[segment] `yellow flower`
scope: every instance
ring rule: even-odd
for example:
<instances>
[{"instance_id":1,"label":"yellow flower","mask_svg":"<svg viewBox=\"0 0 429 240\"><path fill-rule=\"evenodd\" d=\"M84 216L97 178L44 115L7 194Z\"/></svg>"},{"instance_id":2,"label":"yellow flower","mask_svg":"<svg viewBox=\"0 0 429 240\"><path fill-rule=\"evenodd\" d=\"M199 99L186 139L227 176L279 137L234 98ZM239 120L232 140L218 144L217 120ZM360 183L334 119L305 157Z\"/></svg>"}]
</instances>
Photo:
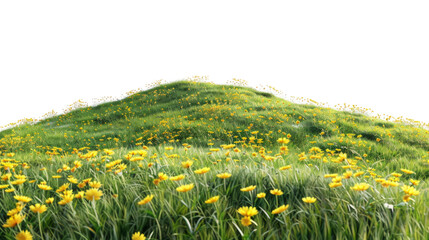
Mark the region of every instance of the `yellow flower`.
<instances>
[{"instance_id":1,"label":"yellow flower","mask_svg":"<svg viewBox=\"0 0 429 240\"><path fill-rule=\"evenodd\" d=\"M191 161L184 161L186 162L182 162L181 164L183 168L188 168L192 166L193 162Z\"/></svg>"},{"instance_id":2,"label":"yellow flower","mask_svg":"<svg viewBox=\"0 0 429 240\"><path fill-rule=\"evenodd\" d=\"M219 196L215 196L211 198L209 198L209 199L204 202L208 204L209 204L217 202L219 198Z\"/></svg>"},{"instance_id":3,"label":"yellow flower","mask_svg":"<svg viewBox=\"0 0 429 240\"><path fill-rule=\"evenodd\" d=\"M266 193L258 193L257 196L259 198L264 198L266 195Z\"/></svg>"},{"instance_id":4,"label":"yellow flower","mask_svg":"<svg viewBox=\"0 0 429 240\"><path fill-rule=\"evenodd\" d=\"M30 210L35 213L42 213L46 211L47 209L48 208L44 205L36 204L31 206L30 205Z\"/></svg>"},{"instance_id":5,"label":"yellow flower","mask_svg":"<svg viewBox=\"0 0 429 240\"><path fill-rule=\"evenodd\" d=\"M277 208L272 211L272 214L278 214L288 209L289 207L289 205L283 205Z\"/></svg>"},{"instance_id":6,"label":"yellow flower","mask_svg":"<svg viewBox=\"0 0 429 240\"><path fill-rule=\"evenodd\" d=\"M232 176L230 173L223 173L215 175L219 178L224 179L228 178Z\"/></svg>"},{"instance_id":7,"label":"yellow flower","mask_svg":"<svg viewBox=\"0 0 429 240\"><path fill-rule=\"evenodd\" d=\"M86 190L85 194L85 198L88 200L93 201L95 200L99 200L103 194L102 191L101 191L96 188L93 188Z\"/></svg>"},{"instance_id":8,"label":"yellow flower","mask_svg":"<svg viewBox=\"0 0 429 240\"><path fill-rule=\"evenodd\" d=\"M132 240L145 240L146 238L144 234L139 232L137 232L132 235Z\"/></svg>"},{"instance_id":9,"label":"yellow flower","mask_svg":"<svg viewBox=\"0 0 429 240\"><path fill-rule=\"evenodd\" d=\"M44 184L39 184L38 187L43 190L47 191L48 190L52 190L52 187L49 186Z\"/></svg>"},{"instance_id":10,"label":"yellow flower","mask_svg":"<svg viewBox=\"0 0 429 240\"><path fill-rule=\"evenodd\" d=\"M290 140L286 138L279 138L277 141L277 142L282 144L286 144L290 142Z\"/></svg>"},{"instance_id":11,"label":"yellow flower","mask_svg":"<svg viewBox=\"0 0 429 240\"><path fill-rule=\"evenodd\" d=\"M306 198L302 198L302 201L306 203L313 203L317 201L317 199L313 197L304 197Z\"/></svg>"},{"instance_id":12,"label":"yellow flower","mask_svg":"<svg viewBox=\"0 0 429 240\"><path fill-rule=\"evenodd\" d=\"M412 186L408 186L404 185L402 188L402 189L405 193L406 194L412 196L416 196L420 194L420 192L413 187Z\"/></svg>"},{"instance_id":13,"label":"yellow flower","mask_svg":"<svg viewBox=\"0 0 429 240\"><path fill-rule=\"evenodd\" d=\"M243 192L246 192L254 190L256 187L255 185L253 185L243 188L239 189Z\"/></svg>"},{"instance_id":14,"label":"yellow flower","mask_svg":"<svg viewBox=\"0 0 429 240\"><path fill-rule=\"evenodd\" d=\"M63 199L57 203L60 205L64 205L68 203L72 202L73 198L74 200L74 195L72 194L68 194L70 195L63 195L62 197Z\"/></svg>"},{"instance_id":15,"label":"yellow flower","mask_svg":"<svg viewBox=\"0 0 429 240\"><path fill-rule=\"evenodd\" d=\"M274 190L270 190L270 193L277 196L283 195L283 192L281 190L277 189L272 189Z\"/></svg>"},{"instance_id":16,"label":"yellow flower","mask_svg":"<svg viewBox=\"0 0 429 240\"><path fill-rule=\"evenodd\" d=\"M287 170L291 168L292 166L291 165L287 165L287 166L280 167L279 170Z\"/></svg>"},{"instance_id":17,"label":"yellow flower","mask_svg":"<svg viewBox=\"0 0 429 240\"><path fill-rule=\"evenodd\" d=\"M95 188L100 188L102 184L101 183L97 181L92 181L94 182L89 182L90 187Z\"/></svg>"},{"instance_id":18,"label":"yellow flower","mask_svg":"<svg viewBox=\"0 0 429 240\"><path fill-rule=\"evenodd\" d=\"M12 216L6 221L6 223L2 226L5 228L13 227L20 223L24 220L24 216L23 216L20 214L16 214Z\"/></svg>"},{"instance_id":19,"label":"yellow flower","mask_svg":"<svg viewBox=\"0 0 429 240\"><path fill-rule=\"evenodd\" d=\"M54 198L52 197L50 198L49 198L44 202L47 204L52 204L54 200Z\"/></svg>"},{"instance_id":20,"label":"yellow flower","mask_svg":"<svg viewBox=\"0 0 429 240\"><path fill-rule=\"evenodd\" d=\"M64 191L69 187L69 183L65 183L67 184L64 184L57 189L56 192L59 193Z\"/></svg>"},{"instance_id":21,"label":"yellow flower","mask_svg":"<svg viewBox=\"0 0 429 240\"><path fill-rule=\"evenodd\" d=\"M358 183L356 184L352 187L351 188L352 190L359 191L363 191L367 190L370 186L369 184L365 183Z\"/></svg>"},{"instance_id":22,"label":"yellow flower","mask_svg":"<svg viewBox=\"0 0 429 240\"><path fill-rule=\"evenodd\" d=\"M190 184L186 185L183 185L176 188L177 191L180 192L186 192L194 188L194 184Z\"/></svg>"},{"instance_id":23,"label":"yellow flower","mask_svg":"<svg viewBox=\"0 0 429 240\"><path fill-rule=\"evenodd\" d=\"M171 177L170 176L170 180L173 181L179 181L184 179L185 177L186 176L182 174L177 176Z\"/></svg>"},{"instance_id":24,"label":"yellow flower","mask_svg":"<svg viewBox=\"0 0 429 240\"><path fill-rule=\"evenodd\" d=\"M413 185L417 186L419 184L420 180L410 179L410 181Z\"/></svg>"},{"instance_id":25,"label":"yellow flower","mask_svg":"<svg viewBox=\"0 0 429 240\"><path fill-rule=\"evenodd\" d=\"M7 184L3 185L0 185L0 189L4 189L9 187L9 185Z\"/></svg>"},{"instance_id":26,"label":"yellow flower","mask_svg":"<svg viewBox=\"0 0 429 240\"><path fill-rule=\"evenodd\" d=\"M329 184L330 189L331 188L334 188L339 187L343 185L341 182L333 182Z\"/></svg>"},{"instance_id":27,"label":"yellow flower","mask_svg":"<svg viewBox=\"0 0 429 240\"><path fill-rule=\"evenodd\" d=\"M14 197L17 201L27 203L31 201L32 199L28 197L24 196L22 196L16 195L18 196L14 196Z\"/></svg>"},{"instance_id":28,"label":"yellow flower","mask_svg":"<svg viewBox=\"0 0 429 240\"><path fill-rule=\"evenodd\" d=\"M202 168L194 171L195 173L200 174L204 174L208 172L209 170L210 172L210 168L204 167L206 168Z\"/></svg>"},{"instance_id":29,"label":"yellow flower","mask_svg":"<svg viewBox=\"0 0 429 240\"><path fill-rule=\"evenodd\" d=\"M167 178L169 177L165 174L161 172L161 173L158 174L158 177L161 181L169 179Z\"/></svg>"},{"instance_id":30,"label":"yellow flower","mask_svg":"<svg viewBox=\"0 0 429 240\"><path fill-rule=\"evenodd\" d=\"M401 171L407 174L414 174L416 173L410 170L404 169L400 169Z\"/></svg>"},{"instance_id":31,"label":"yellow flower","mask_svg":"<svg viewBox=\"0 0 429 240\"><path fill-rule=\"evenodd\" d=\"M26 230L24 231L25 230L21 231L15 236L15 239L18 240L32 240L33 238L30 232Z\"/></svg>"},{"instance_id":32,"label":"yellow flower","mask_svg":"<svg viewBox=\"0 0 429 240\"><path fill-rule=\"evenodd\" d=\"M241 207L236 211L240 214L245 217L251 217L258 214L258 212L256 208L254 207L249 207L245 206L247 207Z\"/></svg>"},{"instance_id":33,"label":"yellow flower","mask_svg":"<svg viewBox=\"0 0 429 240\"><path fill-rule=\"evenodd\" d=\"M242 225L244 226L248 226L252 224L251 219L250 217L243 217L241 220Z\"/></svg>"},{"instance_id":34,"label":"yellow flower","mask_svg":"<svg viewBox=\"0 0 429 240\"><path fill-rule=\"evenodd\" d=\"M405 202L406 202L410 201L411 197L410 195L404 195L403 200Z\"/></svg>"},{"instance_id":35,"label":"yellow flower","mask_svg":"<svg viewBox=\"0 0 429 240\"><path fill-rule=\"evenodd\" d=\"M83 198L85 194L84 191L79 191L78 193L74 195L74 198L78 199L82 199Z\"/></svg>"},{"instance_id":36,"label":"yellow flower","mask_svg":"<svg viewBox=\"0 0 429 240\"><path fill-rule=\"evenodd\" d=\"M143 205L148 203L153 199L154 195L149 195L147 196L142 200L138 202L138 205Z\"/></svg>"}]
</instances>

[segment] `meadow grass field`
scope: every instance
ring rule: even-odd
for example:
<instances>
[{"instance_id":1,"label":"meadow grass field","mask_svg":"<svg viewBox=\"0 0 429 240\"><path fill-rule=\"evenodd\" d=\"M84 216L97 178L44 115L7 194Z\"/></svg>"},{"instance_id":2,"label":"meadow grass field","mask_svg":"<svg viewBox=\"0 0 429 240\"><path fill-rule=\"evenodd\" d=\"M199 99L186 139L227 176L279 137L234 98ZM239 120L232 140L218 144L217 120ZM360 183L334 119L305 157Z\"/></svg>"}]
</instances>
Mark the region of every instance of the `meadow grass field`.
<instances>
[{"instance_id":1,"label":"meadow grass field","mask_svg":"<svg viewBox=\"0 0 429 240\"><path fill-rule=\"evenodd\" d=\"M36 123L20 125L0 132L0 195L0 220L2 224L0 239L302 239L429 239L429 204L427 180L429 176L429 131L421 126L405 122L391 122L354 112L341 111L310 104L297 104L277 97L272 94L240 86L220 85L195 81L180 81L157 86L147 91L136 92L121 100L90 106L79 105L63 114L48 117Z\"/></svg>"}]
</instances>

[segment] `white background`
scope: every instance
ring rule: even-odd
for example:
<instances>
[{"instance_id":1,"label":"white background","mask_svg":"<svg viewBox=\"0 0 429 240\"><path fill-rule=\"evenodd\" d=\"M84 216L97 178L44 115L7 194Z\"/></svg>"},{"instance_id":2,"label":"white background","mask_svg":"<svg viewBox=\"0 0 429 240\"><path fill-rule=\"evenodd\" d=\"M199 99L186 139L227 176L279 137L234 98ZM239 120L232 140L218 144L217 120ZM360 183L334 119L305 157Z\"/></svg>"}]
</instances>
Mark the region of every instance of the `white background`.
<instances>
[{"instance_id":1,"label":"white background","mask_svg":"<svg viewBox=\"0 0 429 240\"><path fill-rule=\"evenodd\" d=\"M233 78L239 78L249 81L251 85L268 84L281 90L288 96L308 97L332 105L343 103L372 108L377 113L406 117L429 123L428 99L429 65L429 1L364 1L210 1L86 1L0 1L0 126L25 118L37 118L53 109L60 113L67 105L79 99L88 101L105 96L119 97L129 90L145 88L146 84L161 79L173 81L196 75L208 75L212 81L223 83Z\"/></svg>"}]
</instances>

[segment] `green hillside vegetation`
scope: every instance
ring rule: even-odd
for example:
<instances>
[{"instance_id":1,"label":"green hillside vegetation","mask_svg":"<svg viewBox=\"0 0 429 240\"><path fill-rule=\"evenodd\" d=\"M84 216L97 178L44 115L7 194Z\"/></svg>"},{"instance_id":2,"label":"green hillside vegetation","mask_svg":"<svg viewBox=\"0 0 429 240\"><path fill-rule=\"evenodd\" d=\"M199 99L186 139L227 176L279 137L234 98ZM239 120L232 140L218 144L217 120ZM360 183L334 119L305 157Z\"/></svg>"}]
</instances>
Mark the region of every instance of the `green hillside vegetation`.
<instances>
[{"instance_id":1,"label":"green hillside vegetation","mask_svg":"<svg viewBox=\"0 0 429 240\"><path fill-rule=\"evenodd\" d=\"M180 80L131 95L121 100L72 110L68 113L48 118L34 124L25 124L0 132L0 156L2 163L0 186L0 215L4 225L0 232L7 239L14 239L18 232L26 230L36 239L132 239L131 233L141 232L149 239L304 239L429 239L428 197L429 157L429 130L407 123L393 123L354 112L346 112L309 104L298 104L246 87ZM48 211L36 214L28 208L35 203L46 204ZM7 225L12 217L20 214L26 219L12 227ZM256 213L245 213L243 206L255 207ZM30 202L21 201L15 196L29 196ZM315 203L303 201L303 197L315 197ZM148 204L138 204L141 200L151 195ZM278 214L271 211L282 206L284 211ZM222 172L232 174L226 178L219 177ZM212 204L204 201L217 196ZM52 187L46 191L40 185ZM91 199L92 194L103 194ZM52 203L45 203L50 198L54 198ZM183 191L189 183L189 191Z\"/></svg>"}]
</instances>

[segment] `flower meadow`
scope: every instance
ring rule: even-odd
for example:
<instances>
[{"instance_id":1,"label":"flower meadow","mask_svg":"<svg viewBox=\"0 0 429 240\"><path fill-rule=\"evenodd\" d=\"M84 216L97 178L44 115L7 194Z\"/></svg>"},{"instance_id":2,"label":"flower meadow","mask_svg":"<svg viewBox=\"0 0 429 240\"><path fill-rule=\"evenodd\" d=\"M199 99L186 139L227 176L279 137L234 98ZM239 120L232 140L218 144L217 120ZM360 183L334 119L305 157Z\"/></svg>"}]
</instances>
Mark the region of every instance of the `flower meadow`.
<instances>
[{"instance_id":1,"label":"flower meadow","mask_svg":"<svg viewBox=\"0 0 429 240\"><path fill-rule=\"evenodd\" d=\"M233 85L217 85L195 80L153 86L150 90L132 92L124 99L91 106L80 103L60 115L51 115L39 121L19 125L0 132L0 203L1 239L130 239L134 240L155 239L429 239L429 204L427 179L429 175L429 133L425 125L414 122L370 117L364 114L368 110L357 108L336 110L315 104L312 100L307 103L295 103L241 85L240 80Z\"/></svg>"}]
</instances>

